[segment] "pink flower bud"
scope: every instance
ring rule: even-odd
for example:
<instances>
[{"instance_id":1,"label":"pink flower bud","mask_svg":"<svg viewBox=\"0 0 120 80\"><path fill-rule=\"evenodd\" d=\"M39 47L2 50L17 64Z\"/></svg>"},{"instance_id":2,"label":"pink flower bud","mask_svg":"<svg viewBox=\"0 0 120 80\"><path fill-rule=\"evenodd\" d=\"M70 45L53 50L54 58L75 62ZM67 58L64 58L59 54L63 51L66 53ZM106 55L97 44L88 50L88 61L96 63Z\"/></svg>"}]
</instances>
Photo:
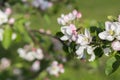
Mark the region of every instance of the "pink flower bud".
<instances>
[{"instance_id":1,"label":"pink flower bud","mask_svg":"<svg viewBox=\"0 0 120 80\"><path fill-rule=\"evenodd\" d=\"M113 43L112 41L111 47L114 49L112 50L119 51L120 51L120 42L119 41L115 41Z\"/></svg>"},{"instance_id":2,"label":"pink flower bud","mask_svg":"<svg viewBox=\"0 0 120 80\"><path fill-rule=\"evenodd\" d=\"M43 29L39 29L40 34L41 33L45 33L45 30Z\"/></svg>"},{"instance_id":3,"label":"pink flower bud","mask_svg":"<svg viewBox=\"0 0 120 80\"><path fill-rule=\"evenodd\" d=\"M6 8L5 11L6 14L9 15L12 13L12 9L10 8Z\"/></svg>"},{"instance_id":4,"label":"pink flower bud","mask_svg":"<svg viewBox=\"0 0 120 80\"><path fill-rule=\"evenodd\" d=\"M48 30L47 29L46 34L50 35L52 33L50 32L52 31Z\"/></svg>"},{"instance_id":5,"label":"pink flower bud","mask_svg":"<svg viewBox=\"0 0 120 80\"><path fill-rule=\"evenodd\" d=\"M48 5L49 8L53 6L53 3L51 2L49 2Z\"/></svg>"},{"instance_id":6,"label":"pink flower bud","mask_svg":"<svg viewBox=\"0 0 120 80\"><path fill-rule=\"evenodd\" d=\"M14 18L10 18L8 22L10 25L14 24L15 20Z\"/></svg>"},{"instance_id":7,"label":"pink flower bud","mask_svg":"<svg viewBox=\"0 0 120 80\"><path fill-rule=\"evenodd\" d=\"M72 12L74 16L75 14L76 18L81 18L82 16L82 14L76 10L72 10L74 11Z\"/></svg>"},{"instance_id":8,"label":"pink flower bud","mask_svg":"<svg viewBox=\"0 0 120 80\"><path fill-rule=\"evenodd\" d=\"M73 12L73 15L77 15L78 11L77 13L77 10L73 10L72 14Z\"/></svg>"},{"instance_id":9,"label":"pink flower bud","mask_svg":"<svg viewBox=\"0 0 120 80\"><path fill-rule=\"evenodd\" d=\"M79 11L77 14L77 18L81 18L82 16L82 15Z\"/></svg>"}]
</instances>

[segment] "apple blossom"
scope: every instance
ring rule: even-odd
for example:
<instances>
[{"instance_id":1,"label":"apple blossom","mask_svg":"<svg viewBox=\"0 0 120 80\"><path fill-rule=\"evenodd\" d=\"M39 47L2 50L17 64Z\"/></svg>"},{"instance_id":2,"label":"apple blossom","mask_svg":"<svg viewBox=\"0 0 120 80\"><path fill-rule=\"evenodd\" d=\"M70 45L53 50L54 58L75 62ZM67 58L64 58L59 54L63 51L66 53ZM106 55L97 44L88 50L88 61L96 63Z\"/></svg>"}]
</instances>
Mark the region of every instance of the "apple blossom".
<instances>
[{"instance_id":1,"label":"apple blossom","mask_svg":"<svg viewBox=\"0 0 120 80\"><path fill-rule=\"evenodd\" d=\"M10 8L6 8L5 10L5 14L10 15L12 13L12 9Z\"/></svg>"},{"instance_id":2,"label":"apple blossom","mask_svg":"<svg viewBox=\"0 0 120 80\"><path fill-rule=\"evenodd\" d=\"M61 32L65 35L60 38L60 39L64 41L70 40L75 41L77 38L77 33L75 25L71 24L69 25L71 26L65 26L61 27Z\"/></svg>"},{"instance_id":3,"label":"apple blossom","mask_svg":"<svg viewBox=\"0 0 120 80\"><path fill-rule=\"evenodd\" d=\"M40 62L38 61L36 61L32 64L31 69L32 71L36 71L35 72L40 70Z\"/></svg>"},{"instance_id":4,"label":"apple blossom","mask_svg":"<svg viewBox=\"0 0 120 80\"><path fill-rule=\"evenodd\" d=\"M53 75L57 77L58 77L60 73L64 73L64 69L62 64L58 64L58 62L57 61L53 61L51 65L52 66L50 66L47 68L47 72L51 75Z\"/></svg>"},{"instance_id":5,"label":"apple blossom","mask_svg":"<svg viewBox=\"0 0 120 80\"><path fill-rule=\"evenodd\" d=\"M116 51L120 51L120 41L113 41L111 45L112 49Z\"/></svg>"},{"instance_id":6,"label":"apple blossom","mask_svg":"<svg viewBox=\"0 0 120 80\"><path fill-rule=\"evenodd\" d=\"M76 10L73 10L72 12L66 15L62 14L60 18L59 16L58 20L57 18L58 24L63 25L72 24L70 22L76 19L77 18L81 18L82 16L82 14Z\"/></svg>"},{"instance_id":7,"label":"apple blossom","mask_svg":"<svg viewBox=\"0 0 120 80\"><path fill-rule=\"evenodd\" d=\"M35 53L33 55L36 59L41 60L44 58L44 57L42 49L38 48L38 49L31 51Z\"/></svg>"},{"instance_id":8,"label":"apple blossom","mask_svg":"<svg viewBox=\"0 0 120 80\"><path fill-rule=\"evenodd\" d=\"M78 34L78 37L76 41L77 44L84 45L90 44L90 43L92 40L92 38L88 29L85 29L84 34Z\"/></svg>"},{"instance_id":9,"label":"apple blossom","mask_svg":"<svg viewBox=\"0 0 120 80\"><path fill-rule=\"evenodd\" d=\"M81 47L80 45L76 51L76 54L78 59L81 59L87 56L85 56L85 52L86 50L89 56L90 54L90 57L88 61L94 61L95 59L94 48L91 46L86 45L82 45Z\"/></svg>"},{"instance_id":10,"label":"apple blossom","mask_svg":"<svg viewBox=\"0 0 120 80\"><path fill-rule=\"evenodd\" d=\"M7 22L8 20L8 15L6 14L0 10L0 25L2 25L2 24Z\"/></svg>"},{"instance_id":11,"label":"apple blossom","mask_svg":"<svg viewBox=\"0 0 120 80\"><path fill-rule=\"evenodd\" d=\"M4 57L1 59L0 66L0 71L3 70L8 69L6 68L10 67L11 63L12 62L8 59Z\"/></svg>"},{"instance_id":12,"label":"apple blossom","mask_svg":"<svg viewBox=\"0 0 120 80\"><path fill-rule=\"evenodd\" d=\"M52 7L53 3L49 1L43 0L34 0L32 3L33 6L37 8L40 8L41 10L45 10L51 7Z\"/></svg>"},{"instance_id":13,"label":"apple blossom","mask_svg":"<svg viewBox=\"0 0 120 80\"><path fill-rule=\"evenodd\" d=\"M116 38L116 35L118 34L118 30L120 30L119 27L120 27L120 23L117 22L108 22L109 21L105 22L105 31L102 32L100 33L99 33L99 35L98 35L100 39L104 40L113 41ZM117 30L118 29L118 30ZM118 36L119 36L119 35Z\"/></svg>"},{"instance_id":14,"label":"apple blossom","mask_svg":"<svg viewBox=\"0 0 120 80\"><path fill-rule=\"evenodd\" d=\"M14 24L15 20L14 18L10 18L8 21L9 24L12 25Z\"/></svg>"},{"instance_id":15,"label":"apple blossom","mask_svg":"<svg viewBox=\"0 0 120 80\"><path fill-rule=\"evenodd\" d=\"M72 14L73 12L74 16L76 16L76 18L81 18L82 16L82 14L76 10L73 10Z\"/></svg>"},{"instance_id":16,"label":"apple blossom","mask_svg":"<svg viewBox=\"0 0 120 80\"><path fill-rule=\"evenodd\" d=\"M36 49L35 47L35 49L31 48L33 49L29 48L29 46L27 47L17 49L19 50L17 51L20 57L28 61L32 61L36 59L41 60L45 57L44 56L42 50L39 48Z\"/></svg>"},{"instance_id":17,"label":"apple blossom","mask_svg":"<svg viewBox=\"0 0 120 80\"><path fill-rule=\"evenodd\" d=\"M76 53L76 54L78 57L76 58L80 59L84 57L85 57L85 50L88 54L89 55L91 56L89 60L87 61L94 61L95 57L94 51L94 47L93 47L89 45L92 41L92 38L88 29L85 29L84 34L78 34L78 39L77 37L76 43L79 45L75 48L77 48Z\"/></svg>"}]
</instances>

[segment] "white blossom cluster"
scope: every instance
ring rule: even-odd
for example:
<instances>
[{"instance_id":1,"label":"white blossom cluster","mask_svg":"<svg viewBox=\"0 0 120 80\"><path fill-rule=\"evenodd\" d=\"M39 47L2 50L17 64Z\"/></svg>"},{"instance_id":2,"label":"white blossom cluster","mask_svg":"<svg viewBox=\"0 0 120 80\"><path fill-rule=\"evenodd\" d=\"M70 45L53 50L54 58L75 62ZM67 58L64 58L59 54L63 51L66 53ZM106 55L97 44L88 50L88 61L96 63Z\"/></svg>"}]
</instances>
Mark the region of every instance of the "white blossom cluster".
<instances>
[{"instance_id":1,"label":"white blossom cluster","mask_svg":"<svg viewBox=\"0 0 120 80\"><path fill-rule=\"evenodd\" d=\"M2 26L4 23L7 23L11 25L14 24L14 20L15 22L14 18L9 18L9 16L12 12L13 11L9 8L6 8L4 12L0 10L0 26ZM2 41L3 40L4 30L2 27L0 29L0 41ZM17 36L16 33L12 33L12 35L11 39L14 40L15 40Z\"/></svg>"},{"instance_id":2,"label":"white blossom cluster","mask_svg":"<svg viewBox=\"0 0 120 80\"><path fill-rule=\"evenodd\" d=\"M42 60L44 57L43 52L41 48L34 48L28 45L27 45L23 48L19 48L17 51L20 57L28 61L32 61L36 59L38 60Z\"/></svg>"},{"instance_id":3,"label":"white blossom cluster","mask_svg":"<svg viewBox=\"0 0 120 80\"><path fill-rule=\"evenodd\" d=\"M54 76L58 77L60 73L64 73L64 68L62 64L58 64L58 62L57 61L53 61L51 65L47 68L47 72L51 75L55 75Z\"/></svg>"},{"instance_id":4,"label":"white blossom cluster","mask_svg":"<svg viewBox=\"0 0 120 80\"><path fill-rule=\"evenodd\" d=\"M59 16L58 20L57 18L58 24L62 25L66 25L71 23L71 21L75 21L73 20L78 19L82 17L82 14L76 10L73 10L72 12L66 15L62 14L60 18Z\"/></svg>"},{"instance_id":5,"label":"white blossom cluster","mask_svg":"<svg viewBox=\"0 0 120 80\"><path fill-rule=\"evenodd\" d=\"M11 61L7 58L3 57L2 59L1 57L0 64L0 71L4 70L10 67L11 63Z\"/></svg>"},{"instance_id":6,"label":"white blossom cluster","mask_svg":"<svg viewBox=\"0 0 120 80\"><path fill-rule=\"evenodd\" d=\"M33 6L37 8L40 8L41 10L45 10L51 7L52 7L53 3L49 1L45 0L33 0L32 3Z\"/></svg>"},{"instance_id":7,"label":"white blossom cluster","mask_svg":"<svg viewBox=\"0 0 120 80\"><path fill-rule=\"evenodd\" d=\"M7 23L8 19L8 15L4 12L0 10L0 25L1 25L5 23Z\"/></svg>"},{"instance_id":8,"label":"white blossom cluster","mask_svg":"<svg viewBox=\"0 0 120 80\"><path fill-rule=\"evenodd\" d=\"M40 70L40 61L37 60L32 64L31 69L32 71L36 72Z\"/></svg>"},{"instance_id":9,"label":"white blossom cluster","mask_svg":"<svg viewBox=\"0 0 120 80\"><path fill-rule=\"evenodd\" d=\"M66 15L62 14L60 18L57 19L58 23L58 24L62 25L61 28L61 32L65 35L60 38L62 41L71 41L69 42L73 41L77 44L76 49L77 49L76 51L76 55L77 55L79 59L81 59L85 57L86 57L85 50L89 56L90 54L90 58L89 61L94 61L95 57L94 52L94 47L90 46L91 41L92 43L92 38L88 29L85 29L84 34L83 33L79 34L78 35L77 29L74 23L74 22L76 19L80 19L82 16L82 14L76 10L73 10L72 12Z\"/></svg>"},{"instance_id":10,"label":"white blossom cluster","mask_svg":"<svg viewBox=\"0 0 120 80\"><path fill-rule=\"evenodd\" d=\"M114 22L106 21L105 24L105 31L104 31L100 33L98 34L100 35L98 35L100 39L110 41L111 42L111 46L113 50L118 51L120 51L120 16L119 14L118 20ZM111 50L109 49L105 49L104 52L107 53L107 56L110 51L111 53ZM106 50L106 51L105 52L105 50Z\"/></svg>"}]
</instances>

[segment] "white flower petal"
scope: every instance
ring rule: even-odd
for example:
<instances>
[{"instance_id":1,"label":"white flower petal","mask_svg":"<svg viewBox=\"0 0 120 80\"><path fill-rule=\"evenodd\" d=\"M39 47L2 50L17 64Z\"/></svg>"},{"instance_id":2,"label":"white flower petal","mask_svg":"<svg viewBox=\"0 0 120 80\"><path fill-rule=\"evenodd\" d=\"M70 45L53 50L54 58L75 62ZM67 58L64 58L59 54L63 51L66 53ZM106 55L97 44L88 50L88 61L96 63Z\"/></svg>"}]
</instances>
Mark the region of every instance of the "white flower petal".
<instances>
[{"instance_id":1,"label":"white flower petal","mask_svg":"<svg viewBox=\"0 0 120 80\"><path fill-rule=\"evenodd\" d=\"M95 54L93 54L95 53L91 54L91 56L89 60L87 61L91 61L90 62L95 60Z\"/></svg>"},{"instance_id":2,"label":"white flower petal","mask_svg":"<svg viewBox=\"0 0 120 80\"><path fill-rule=\"evenodd\" d=\"M120 51L120 41L113 41L111 45L112 49L116 51Z\"/></svg>"},{"instance_id":3,"label":"white flower petal","mask_svg":"<svg viewBox=\"0 0 120 80\"><path fill-rule=\"evenodd\" d=\"M85 35L86 37L90 38L90 34L89 30L85 28Z\"/></svg>"},{"instance_id":4,"label":"white flower petal","mask_svg":"<svg viewBox=\"0 0 120 80\"><path fill-rule=\"evenodd\" d=\"M98 35L100 39L105 40L106 38L109 34L105 31L98 34Z\"/></svg>"},{"instance_id":5,"label":"white flower petal","mask_svg":"<svg viewBox=\"0 0 120 80\"><path fill-rule=\"evenodd\" d=\"M108 36L105 38L109 41L113 41L114 40L114 36Z\"/></svg>"},{"instance_id":6,"label":"white flower petal","mask_svg":"<svg viewBox=\"0 0 120 80\"><path fill-rule=\"evenodd\" d=\"M89 54L93 54L94 52L93 53L94 49L90 46L88 46L87 49L87 53Z\"/></svg>"},{"instance_id":7,"label":"white flower petal","mask_svg":"<svg viewBox=\"0 0 120 80\"><path fill-rule=\"evenodd\" d=\"M36 59L42 60L44 57L43 53L41 49L37 49L36 53L34 54L33 54Z\"/></svg>"},{"instance_id":8,"label":"white flower petal","mask_svg":"<svg viewBox=\"0 0 120 80\"><path fill-rule=\"evenodd\" d=\"M32 55L35 54L32 50L31 52L28 52L25 57L26 60L28 61L32 61L36 58Z\"/></svg>"},{"instance_id":9,"label":"white flower petal","mask_svg":"<svg viewBox=\"0 0 120 80\"><path fill-rule=\"evenodd\" d=\"M106 21L105 24L105 30L108 31L110 30L110 27L112 23L108 21Z\"/></svg>"},{"instance_id":10,"label":"white flower petal","mask_svg":"<svg viewBox=\"0 0 120 80\"><path fill-rule=\"evenodd\" d=\"M81 46L77 49L76 54L81 58L82 58L84 54L84 52L85 46Z\"/></svg>"},{"instance_id":11,"label":"white flower petal","mask_svg":"<svg viewBox=\"0 0 120 80\"><path fill-rule=\"evenodd\" d=\"M64 35L66 32L66 28L67 30L68 26L65 26L61 27L61 31Z\"/></svg>"},{"instance_id":12,"label":"white flower petal","mask_svg":"<svg viewBox=\"0 0 120 80\"><path fill-rule=\"evenodd\" d=\"M118 23L117 22L113 22L111 25L111 30L114 31L117 29L118 25Z\"/></svg>"},{"instance_id":13,"label":"white flower petal","mask_svg":"<svg viewBox=\"0 0 120 80\"><path fill-rule=\"evenodd\" d=\"M15 40L17 36L16 32L15 34L14 32L12 35L12 40Z\"/></svg>"},{"instance_id":14,"label":"white flower petal","mask_svg":"<svg viewBox=\"0 0 120 80\"><path fill-rule=\"evenodd\" d=\"M76 42L77 44L81 44L83 40L83 36L84 35L80 34L79 33L78 38Z\"/></svg>"},{"instance_id":15,"label":"white flower petal","mask_svg":"<svg viewBox=\"0 0 120 80\"><path fill-rule=\"evenodd\" d=\"M72 35L72 30L69 26L66 30L66 34L68 35Z\"/></svg>"},{"instance_id":16,"label":"white flower petal","mask_svg":"<svg viewBox=\"0 0 120 80\"><path fill-rule=\"evenodd\" d=\"M118 40L120 40L120 35L115 38Z\"/></svg>"},{"instance_id":17,"label":"white flower petal","mask_svg":"<svg viewBox=\"0 0 120 80\"><path fill-rule=\"evenodd\" d=\"M65 35L60 38L60 39L64 41L68 40L70 37L70 36Z\"/></svg>"}]
</instances>

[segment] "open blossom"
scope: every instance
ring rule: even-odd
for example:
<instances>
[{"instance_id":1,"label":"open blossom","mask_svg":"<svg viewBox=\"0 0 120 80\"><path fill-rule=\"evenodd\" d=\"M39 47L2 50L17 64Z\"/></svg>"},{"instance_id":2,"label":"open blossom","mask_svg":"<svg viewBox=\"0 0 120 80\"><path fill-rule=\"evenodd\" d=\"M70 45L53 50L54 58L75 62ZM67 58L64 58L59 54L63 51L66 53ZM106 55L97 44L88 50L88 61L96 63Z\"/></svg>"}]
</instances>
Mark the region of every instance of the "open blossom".
<instances>
[{"instance_id":1,"label":"open blossom","mask_svg":"<svg viewBox=\"0 0 120 80\"><path fill-rule=\"evenodd\" d=\"M111 45L112 49L116 51L120 51L120 41L113 41Z\"/></svg>"},{"instance_id":2,"label":"open blossom","mask_svg":"<svg viewBox=\"0 0 120 80\"><path fill-rule=\"evenodd\" d=\"M0 10L0 25L2 25L2 24L7 22L8 20L8 15L6 14Z\"/></svg>"},{"instance_id":3,"label":"open blossom","mask_svg":"<svg viewBox=\"0 0 120 80\"><path fill-rule=\"evenodd\" d=\"M109 48L104 48L103 50L105 55L108 56L109 56L109 55L111 51L111 49Z\"/></svg>"},{"instance_id":4,"label":"open blossom","mask_svg":"<svg viewBox=\"0 0 120 80\"><path fill-rule=\"evenodd\" d=\"M105 22L105 31L104 31L100 33L99 33L98 37L99 35L100 39L104 40L113 41L116 37L119 41L120 39L120 31L119 33L120 27L120 23L118 22L107 22L109 21Z\"/></svg>"},{"instance_id":5,"label":"open blossom","mask_svg":"<svg viewBox=\"0 0 120 80\"><path fill-rule=\"evenodd\" d=\"M35 72L40 70L40 61L36 61L32 64L31 69L32 71L36 71Z\"/></svg>"},{"instance_id":6,"label":"open blossom","mask_svg":"<svg viewBox=\"0 0 120 80\"><path fill-rule=\"evenodd\" d=\"M28 61L32 61L36 59L41 60L44 58L44 57L42 50L40 48L36 49L37 48L31 49L32 48L28 49L24 48L19 48L18 51L20 57Z\"/></svg>"},{"instance_id":7,"label":"open blossom","mask_svg":"<svg viewBox=\"0 0 120 80\"><path fill-rule=\"evenodd\" d=\"M62 14L60 18L59 16L58 20L57 18L58 24L62 25L66 25L69 24L69 23L77 18L81 18L82 16L82 14L76 10L72 10L74 11L66 15Z\"/></svg>"},{"instance_id":8,"label":"open blossom","mask_svg":"<svg viewBox=\"0 0 120 80\"><path fill-rule=\"evenodd\" d=\"M76 42L78 44L76 52L76 56L77 55L79 59L81 59L85 57L86 57L85 51L87 51L87 54L90 55L89 61L94 61L95 57L94 50L95 48L89 45L92 40L92 38L89 31L86 29L85 28L85 33L84 34L80 34L79 33L78 38Z\"/></svg>"},{"instance_id":9,"label":"open blossom","mask_svg":"<svg viewBox=\"0 0 120 80\"><path fill-rule=\"evenodd\" d=\"M61 27L61 32L65 35L60 38L60 39L64 41L70 40L75 41L77 38L77 33L75 25L71 24L69 25L71 26L65 26Z\"/></svg>"},{"instance_id":10,"label":"open blossom","mask_svg":"<svg viewBox=\"0 0 120 80\"><path fill-rule=\"evenodd\" d=\"M51 7L52 7L53 3L49 1L43 0L33 0L32 5L37 8L40 8L41 10L45 10Z\"/></svg>"},{"instance_id":11,"label":"open blossom","mask_svg":"<svg viewBox=\"0 0 120 80\"><path fill-rule=\"evenodd\" d=\"M84 34L78 34L78 37L76 41L77 44L84 45L90 44L90 43L92 40L92 38L90 34L89 30L85 29Z\"/></svg>"},{"instance_id":12,"label":"open blossom","mask_svg":"<svg viewBox=\"0 0 120 80\"><path fill-rule=\"evenodd\" d=\"M6 58L2 58L0 61L0 71L3 70L7 69L9 66L10 68L11 62L10 60Z\"/></svg>"},{"instance_id":13,"label":"open blossom","mask_svg":"<svg viewBox=\"0 0 120 80\"><path fill-rule=\"evenodd\" d=\"M95 59L94 48L92 46L84 45L83 46L79 46L77 50L76 49L76 54L78 57L76 58L81 59L85 57L86 57L85 51L85 49L90 57L88 61L94 61Z\"/></svg>"},{"instance_id":14,"label":"open blossom","mask_svg":"<svg viewBox=\"0 0 120 80\"><path fill-rule=\"evenodd\" d=\"M58 62L57 61L53 61L51 65L47 68L47 70L50 75L53 75L57 77L57 75L58 77L60 73L64 73L64 69L62 64L58 64Z\"/></svg>"}]
</instances>

